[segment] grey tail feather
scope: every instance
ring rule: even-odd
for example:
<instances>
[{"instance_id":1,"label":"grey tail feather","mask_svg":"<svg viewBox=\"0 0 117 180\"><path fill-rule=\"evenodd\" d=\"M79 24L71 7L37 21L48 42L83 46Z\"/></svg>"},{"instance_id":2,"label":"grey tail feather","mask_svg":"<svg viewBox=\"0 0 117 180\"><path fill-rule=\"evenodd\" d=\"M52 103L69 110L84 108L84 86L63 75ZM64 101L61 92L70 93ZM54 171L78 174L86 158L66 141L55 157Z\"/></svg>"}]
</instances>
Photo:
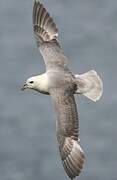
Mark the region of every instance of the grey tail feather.
<instances>
[{"instance_id":1,"label":"grey tail feather","mask_svg":"<svg viewBox=\"0 0 117 180\"><path fill-rule=\"evenodd\" d=\"M33 12L33 28L37 42L38 45L42 44L44 42L55 41L56 43L58 35L58 30L55 23L54 23L53 19L52 19L47 11L41 3L37 0L34 1Z\"/></svg>"},{"instance_id":2,"label":"grey tail feather","mask_svg":"<svg viewBox=\"0 0 117 180\"><path fill-rule=\"evenodd\" d=\"M91 100L95 102L101 98L103 91L103 84L101 79L97 73L96 71L92 70L89 71L83 74L79 75L75 75L77 87L77 89L75 93L81 94L85 96Z\"/></svg>"}]
</instances>

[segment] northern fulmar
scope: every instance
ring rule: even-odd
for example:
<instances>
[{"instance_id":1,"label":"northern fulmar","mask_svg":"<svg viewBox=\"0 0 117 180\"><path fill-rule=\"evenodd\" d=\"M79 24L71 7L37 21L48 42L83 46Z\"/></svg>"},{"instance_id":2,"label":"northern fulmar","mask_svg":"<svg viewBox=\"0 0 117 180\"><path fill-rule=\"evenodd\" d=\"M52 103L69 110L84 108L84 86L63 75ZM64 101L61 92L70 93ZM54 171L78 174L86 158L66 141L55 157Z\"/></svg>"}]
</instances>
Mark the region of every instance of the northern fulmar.
<instances>
[{"instance_id":1,"label":"northern fulmar","mask_svg":"<svg viewBox=\"0 0 117 180\"><path fill-rule=\"evenodd\" d=\"M75 101L74 94L79 94L83 95L87 97L93 101L99 100L101 96L103 91L103 87L102 82L96 71L92 70L80 75L72 74L68 67L68 58L64 54L63 50L58 41L58 30L55 23L50 15L41 3L37 0L35 0L33 8L33 27L34 33L37 43L37 45L43 57L44 62L46 67L46 72L40 75L35 76L28 79L23 86L21 90L28 89L32 89L44 94L50 95L54 105L57 118L56 128L57 132L57 140L59 145L59 149L62 162L64 169L68 176L72 179L79 175L83 167L85 156L83 151L80 145L79 132L79 123L77 109Z\"/></svg>"}]
</instances>

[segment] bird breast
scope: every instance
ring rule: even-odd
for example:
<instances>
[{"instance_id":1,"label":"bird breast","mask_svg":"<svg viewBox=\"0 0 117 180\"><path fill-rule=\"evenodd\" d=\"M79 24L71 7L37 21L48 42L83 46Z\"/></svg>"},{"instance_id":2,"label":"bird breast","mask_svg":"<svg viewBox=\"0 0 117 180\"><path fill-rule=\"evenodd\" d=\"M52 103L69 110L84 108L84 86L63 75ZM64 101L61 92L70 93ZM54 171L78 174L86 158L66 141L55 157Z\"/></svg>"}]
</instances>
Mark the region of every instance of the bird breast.
<instances>
[{"instance_id":1,"label":"bird breast","mask_svg":"<svg viewBox=\"0 0 117 180\"><path fill-rule=\"evenodd\" d=\"M49 94L48 89L48 80L47 73L43 73L45 74L38 75L37 78L37 80L38 78L37 83L38 81L37 86L36 90L44 94Z\"/></svg>"},{"instance_id":2,"label":"bird breast","mask_svg":"<svg viewBox=\"0 0 117 180\"><path fill-rule=\"evenodd\" d=\"M60 71L55 70L47 72L48 83L48 87L49 89L54 88L60 88L69 86L73 86L73 76L72 78L71 74L67 73L63 71L64 72Z\"/></svg>"}]
</instances>

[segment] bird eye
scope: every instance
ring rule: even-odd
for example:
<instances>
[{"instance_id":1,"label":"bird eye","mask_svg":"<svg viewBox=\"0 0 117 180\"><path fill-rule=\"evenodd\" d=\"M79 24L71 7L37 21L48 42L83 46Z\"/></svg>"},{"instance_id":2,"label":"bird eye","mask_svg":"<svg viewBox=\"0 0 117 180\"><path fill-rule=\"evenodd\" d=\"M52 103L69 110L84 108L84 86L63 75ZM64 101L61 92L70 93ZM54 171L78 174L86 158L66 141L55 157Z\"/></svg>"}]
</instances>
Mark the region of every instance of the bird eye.
<instances>
[{"instance_id":1,"label":"bird eye","mask_svg":"<svg viewBox=\"0 0 117 180\"><path fill-rule=\"evenodd\" d=\"M33 81L30 81L30 84L33 84Z\"/></svg>"}]
</instances>

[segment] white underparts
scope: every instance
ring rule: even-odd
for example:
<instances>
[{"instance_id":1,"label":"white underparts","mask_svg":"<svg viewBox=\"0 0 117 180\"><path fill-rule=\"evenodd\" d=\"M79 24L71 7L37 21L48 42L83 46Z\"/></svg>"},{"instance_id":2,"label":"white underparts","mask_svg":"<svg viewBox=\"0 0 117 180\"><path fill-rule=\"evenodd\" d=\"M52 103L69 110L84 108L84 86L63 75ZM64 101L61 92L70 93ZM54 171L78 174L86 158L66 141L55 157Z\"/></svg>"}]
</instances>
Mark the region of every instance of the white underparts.
<instances>
[{"instance_id":1,"label":"white underparts","mask_svg":"<svg viewBox=\"0 0 117 180\"><path fill-rule=\"evenodd\" d=\"M48 81L47 74L45 73L37 76L38 80L38 87L39 91L46 92L48 92Z\"/></svg>"}]
</instances>

